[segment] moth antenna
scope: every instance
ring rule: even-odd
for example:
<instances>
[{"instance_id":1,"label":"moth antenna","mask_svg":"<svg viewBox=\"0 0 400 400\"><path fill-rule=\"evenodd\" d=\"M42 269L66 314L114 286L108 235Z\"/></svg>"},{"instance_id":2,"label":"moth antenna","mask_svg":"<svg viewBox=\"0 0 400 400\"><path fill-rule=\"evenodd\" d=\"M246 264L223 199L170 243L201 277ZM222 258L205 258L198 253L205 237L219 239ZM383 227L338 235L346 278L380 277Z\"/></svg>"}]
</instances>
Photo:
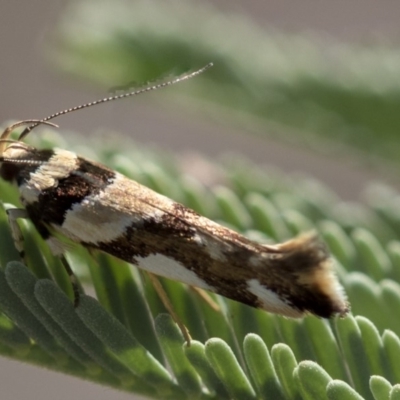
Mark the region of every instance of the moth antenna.
<instances>
[{"instance_id":1,"label":"moth antenna","mask_svg":"<svg viewBox=\"0 0 400 400\"><path fill-rule=\"evenodd\" d=\"M155 90L161 89L192 78L204 72L213 66L212 61L210 63L199 69L193 72L181 75L174 79L156 84L147 86L130 92L112 96L100 99L77 106L66 109L55 113L51 115L40 120L40 124L41 123L48 121L60 116L76 111L98 105L104 103L126 98L138 95ZM38 123L33 123L32 125L27 127L20 135L18 139L20 141L24 139L34 127L38 125Z\"/></svg>"},{"instance_id":2,"label":"moth antenna","mask_svg":"<svg viewBox=\"0 0 400 400\"><path fill-rule=\"evenodd\" d=\"M8 143L15 142L19 141L19 138L17 141L8 139L13 130L23 125L31 124L35 124L32 126L36 126L40 124L44 124L58 128L58 125L54 124L55 123L48 122L41 120L32 119L30 120L25 120L17 122L7 127L3 132L0 137L0 156L2 155L6 147L7 142Z\"/></svg>"}]
</instances>

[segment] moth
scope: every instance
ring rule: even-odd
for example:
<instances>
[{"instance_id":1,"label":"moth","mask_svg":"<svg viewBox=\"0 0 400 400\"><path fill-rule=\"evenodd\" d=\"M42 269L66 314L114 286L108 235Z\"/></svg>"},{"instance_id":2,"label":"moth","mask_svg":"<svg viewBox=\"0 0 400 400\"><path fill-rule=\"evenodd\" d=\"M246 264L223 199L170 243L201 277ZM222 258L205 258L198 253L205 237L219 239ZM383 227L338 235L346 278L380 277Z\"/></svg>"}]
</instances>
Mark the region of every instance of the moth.
<instances>
[{"instance_id":1,"label":"moth","mask_svg":"<svg viewBox=\"0 0 400 400\"><path fill-rule=\"evenodd\" d=\"M79 109L161 88L193 77L206 70L209 66L167 82L128 93L103 99L59 112L41 120L22 121L7 128L0 138L0 178L16 184L23 208L8 210L10 227L18 250L23 254L22 238L16 220L20 218L29 218L39 233L48 244L53 254L64 259L65 245L57 238L61 235L89 249L101 251L133 264L147 272L174 280L224 296L256 308L290 317L300 317L307 313L326 318L347 313L348 306L344 292L335 275L327 248L315 234L305 234L284 243L273 245L266 245L255 242L198 214L194 211L142 185L103 165L62 149L37 149L23 142L24 137L38 124L50 124L48 120ZM16 141L9 139L11 132L20 125L28 125Z\"/></svg>"}]
</instances>

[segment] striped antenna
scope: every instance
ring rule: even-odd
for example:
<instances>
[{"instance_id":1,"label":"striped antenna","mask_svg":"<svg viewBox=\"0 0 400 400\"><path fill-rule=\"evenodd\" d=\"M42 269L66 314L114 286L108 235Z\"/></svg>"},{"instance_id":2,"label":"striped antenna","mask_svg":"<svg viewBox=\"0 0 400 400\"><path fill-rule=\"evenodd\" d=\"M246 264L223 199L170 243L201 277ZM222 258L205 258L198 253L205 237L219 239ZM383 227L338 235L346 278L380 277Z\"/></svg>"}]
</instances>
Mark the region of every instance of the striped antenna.
<instances>
[{"instance_id":1,"label":"striped antenna","mask_svg":"<svg viewBox=\"0 0 400 400\"><path fill-rule=\"evenodd\" d=\"M100 99L77 106L60 111L53 114L42 119L38 122L31 125L24 129L24 130L20 135L18 139L20 141L24 139L28 135L31 130L40 124L53 119L60 116L83 109L98 105L104 103L126 98L138 95L155 90L161 89L192 78L204 72L213 66L213 63L209 63L203 67L193 72L183 74L174 79L156 84L144 87L140 89L126 93L121 94Z\"/></svg>"}]
</instances>

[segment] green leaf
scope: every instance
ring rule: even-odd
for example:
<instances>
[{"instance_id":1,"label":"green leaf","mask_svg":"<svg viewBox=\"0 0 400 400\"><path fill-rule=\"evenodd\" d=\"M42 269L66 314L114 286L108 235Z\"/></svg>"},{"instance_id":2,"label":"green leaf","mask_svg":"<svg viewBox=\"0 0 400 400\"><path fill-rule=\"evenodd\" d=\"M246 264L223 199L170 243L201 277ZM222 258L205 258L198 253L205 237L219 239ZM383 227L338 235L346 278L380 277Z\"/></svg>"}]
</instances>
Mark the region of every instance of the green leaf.
<instances>
[{"instance_id":1,"label":"green leaf","mask_svg":"<svg viewBox=\"0 0 400 400\"><path fill-rule=\"evenodd\" d=\"M398 336L393 332L389 330L385 330L382 336L382 340L383 344L385 350L386 360L389 365L389 369L393 378L389 376L389 380L393 382L400 382L400 370L398 367L398 362L400 355L400 340Z\"/></svg>"},{"instance_id":2,"label":"green leaf","mask_svg":"<svg viewBox=\"0 0 400 400\"><path fill-rule=\"evenodd\" d=\"M373 375L370 379L370 388L375 400L389 400L390 394L392 387L390 383L387 380L380 376Z\"/></svg>"},{"instance_id":3,"label":"green leaf","mask_svg":"<svg viewBox=\"0 0 400 400\"><path fill-rule=\"evenodd\" d=\"M336 257L340 263L344 266L350 265L355 262L357 253L354 244L346 234L342 227L334 221L326 220L327 221L322 221L319 225L320 230L332 253Z\"/></svg>"},{"instance_id":4,"label":"green leaf","mask_svg":"<svg viewBox=\"0 0 400 400\"><path fill-rule=\"evenodd\" d=\"M42 279L38 281L35 286L35 296L40 304L49 315L91 358L103 368L120 380L124 386L128 386L135 384L135 380L129 372L129 370L117 360L115 356L109 353L99 339L91 332L86 327L79 318L74 309L73 305L61 290L51 281Z\"/></svg>"},{"instance_id":5,"label":"green leaf","mask_svg":"<svg viewBox=\"0 0 400 400\"><path fill-rule=\"evenodd\" d=\"M57 360L60 355L59 349L54 338L44 327L39 321L24 304L20 298L13 292L8 283L5 275L3 271L0 271L0 307L18 326L26 335L34 339L37 344L46 352Z\"/></svg>"},{"instance_id":6,"label":"green leaf","mask_svg":"<svg viewBox=\"0 0 400 400\"><path fill-rule=\"evenodd\" d=\"M332 381L332 378L328 375L324 369L317 364L311 361L303 361L295 368L294 373L297 375L299 382L303 398L306 400L310 400L317 399L324 400L328 398L327 395L326 390L328 383Z\"/></svg>"},{"instance_id":7,"label":"green leaf","mask_svg":"<svg viewBox=\"0 0 400 400\"><path fill-rule=\"evenodd\" d=\"M282 388L273 365L271 357L265 344L260 337L254 334L248 334L244 341L243 347L245 360L257 391L258 397L264 399L272 398L277 400L284 399Z\"/></svg>"},{"instance_id":8,"label":"green leaf","mask_svg":"<svg viewBox=\"0 0 400 400\"><path fill-rule=\"evenodd\" d=\"M361 257L365 272L375 280L378 281L382 279L390 273L392 267L390 260L377 240L370 232L362 229L358 229L354 231L352 236L355 244Z\"/></svg>"},{"instance_id":9,"label":"green leaf","mask_svg":"<svg viewBox=\"0 0 400 400\"><path fill-rule=\"evenodd\" d=\"M59 360L66 357L57 346L56 341L64 348L67 353L77 361L84 364L91 364L91 359L87 353L82 350L70 337L54 320L43 308L39 303L35 295L35 287L38 280L23 264L16 262L10 262L5 271L5 275L8 283L14 292L21 300L27 309L32 313L48 332L52 337L46 337L38 341L38 343L44 343L46 340L46 348L52 345L51 350ZM30 323L29 320L24 321Z\"/></svg>"},{"instance_id":10,"label":"green leaf","mask_svg":"<svg viewBox=\"0 0 400 400\"><path fill-rule=\"evenodd\" d=\"M154 386L160 394L160 396L171 397L171 393L179 392L174 384L172 379L167 370L150 354L138 342L117 319L105 311L96 300L88 296L81 296L79 306L76 310L78 315L86 326L97 338L117 356L118 360L136 375L141 378L149 384Z\"/></svg>"},{"instance_id":11,"label":"green leaf","mask_svg":"<svg viewBox=\"0 0 400 400\"><path fill-rule=\"evenodd\" d=\"M326 371L330 375L336 379L341 379L347 381L349 379L346 372L346 367L337 342L333 332L328 322L328 321L314 317L310 317L305 319L303 323L306 328L306 332L312 333L312 340L310 340L312 346L316 357L315 358L318 362Z\"/></svg>"},{"instance_id":12,"label":"green leaf","mask_svg":"<svg viewBox=\"0 0 400 400\"><path fill-rule=\"evenodd\" d=\"M371 374L375 375L379 375L386 376L388 372L385 370L384 351L383 344L381 338L377 329L371 321L363 317L359 316L355 318L357 323L360 330L363 341L363 345L366 353Z\"/></svg>"},{"instance_id":13,"label":"green leaf","mask_svg":"<svg viewBox=\"0 0 400 400\"><path fill-rule=\"evenodd\" d=\"M245 198L245 202L252 216L254 227L260 231L265 233L277 241L282 241L289 238L288 230L276 208L266 197L256 193L251 193Z\"/></svg>"},{"instance_id":14,"label":"green leaf","mask_svg":"<svg viewBox=\"0 0 400 400\"><path fill-rule=\"evenodd\" d=\"M315 358L310 338L300 320L295 320L283 318L278 318L277 322L279 325L279 329L284 339L283 341L291 348L295 355L297 359L311 359Z\"/></svg>"},{"instance_id":15,"label":"green leaf","mask_svg":"<svg viewBox=\"0 0 400 400\"><path fill-rule=\"evenodd\" d=\"M234 192L225 187L218 187L214 189L214 194L221 212L222 218L230 224L238 229L242 231L252 226L251 218L248 212L244 206Z\"/></svg>"},{"instance_id":16,"label":"green leaf","mask_svg":"<svg viewBox=\"0 0 400 400\"><path fill-rule=\"evenodd\" d=\"M216 395L218 399L229 399L228 393L223 385L223 384L214 371L211 366L207 359L205 351L205 346L201 343L196 341L192 341L190 347L186 346L184 348L185 354L193 366L199 374L203 382L207 388L209 392Z\"/></svg>"},{"instance_id":17,"label":"green leaf","mask_svg":"<svg viewBox=\"0 0 400 400\"><path fill-rule=\"evenodd\" d=\"M397 384L393 386L390 393L390 400L399 400L400 398L400 384Z\"/></svg>"},{"instance_id":18,"label":"green leaf","mask_svg":"<svg viewBox=\"0 0 400 400\"><path fill-rule=\"evenodd\" d=\"M361 396L345 382L337 380L332 380L327 387L327 398L330 400L364 400L362 396Z\"/></svg>"},{"instance_id":19,"label":"green leaf","mask_svg":"<svg viewBox=\"0 0 400 400\"><path fill-rule=\"evenodd\" d=\"M244 400L256 398L256 394L244 372L240 366L233 352L225 342L216 338L215 339L211 339L206 342L205 351L206 356L212 367L219 378L224 384L232 399Z\"/></svg>"},{"instance_id":20,"label":"green leaf","mask_svg":"<svg viewBox=\"0 0 400 400\"><path fill-rule=\"evenodd\" d=\"M30 344L30 340L28 336L21 330L8 318L4 315L0 315L0 343L1 343L11 348L24 352L24 350L29 351Z\"/></svg>"},{"instance_id":21,"label":"green leaf","mask_svg":"<svg viewBox=\"0 0 400 400\"><path fill-rule=\"evenodd\" d=\"M381 287L381 291L382 305L386 315L388 315L390 319L390 324L383 325L392 329L398 334L400 333L400 318L392 318L389 316L393 315L395 316L400 315L400 286L398 283L391 280L383 280L380 285Z\"/></svg>"},{"instance_id":22,"label":"green leaf","mask_svg":"<svg viewBox=\"0 0 400 400\"><path fill-rule=\"evenodd\" d=\"M380 299L380 289L379 285L366 275L355 272L347 275L345 279L347 293L352 307L352 312L357 315L365 316L374 321L381 329L386 327L391 326L390 316L388 312L383 312L383 305Z\"/></svg>"},{"instance_id":23,"label":"green leaf","mask_svg":"<svg viewBox=\"0 0 400 400\"><path fill-rule=\"evenodd\" d=\"M360 328L358 326L355 319L351 316L346 316L348 317L336 321L336 327L339 340L343 353L346 358L351 374L351 379L357 391L365 398L369 398L369 383L370 371L366 354L366 350L363 344ZM339 385L339 389L338 390L346 392L345 388L348 386L343 383L343 385L336 381L332 381ZM330 392L328 389L328 398L331 398L329 394ZM333 393L337 392L332 387Z\"/></svg>"},{"instance_id":24,"label":"green leaf","mask_svg":"<svg viewBox=\"0 0 400 400\"><path fill-rule=\"evenodd\" d=\"M181 388L192 398L196 398L200 397L202 392L200 384L200 380L194 369L186 357L183 349L184 341L182 334L170 316L166 314L160 314L155 321L156 331L165 355L172 370Z\"/></svg>"},{"instance_id":25,"label":"green leaf","mask_svg":"<svg viewBox=\"0 0 400 400\"><path fill-rule=\"evenodd\" d=\"M288 345L282 344L277 344L272 347L271 352L271 357L277 374L286 396L289 399L295 399L293 400L301 399L298 386L297 386L293 377L293 372L297 366L297 362L293 353Z\"/></svg>"}]
</instances>

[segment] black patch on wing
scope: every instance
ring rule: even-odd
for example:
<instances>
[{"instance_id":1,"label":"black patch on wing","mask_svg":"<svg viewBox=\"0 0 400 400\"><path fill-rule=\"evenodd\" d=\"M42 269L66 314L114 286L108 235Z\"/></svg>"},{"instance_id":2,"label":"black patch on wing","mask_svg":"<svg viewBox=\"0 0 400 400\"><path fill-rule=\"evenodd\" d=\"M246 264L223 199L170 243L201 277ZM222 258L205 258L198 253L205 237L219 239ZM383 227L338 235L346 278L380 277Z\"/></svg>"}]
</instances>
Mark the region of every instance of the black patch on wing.
<instances>
[{"instance_id":1,"label":"black patch on wing","mask_svg":"<svg viewBox=\"0 0 400 400\"><path fill-rule=\"evenodd\" d=\"M112 183L116 173L100 164L91 162L82 158L78 158L78 168L65 178L59 180L56 186L42 191L37 202L27 205L26 209L32 221L39 220L47 224L56 224L60 226L63 224L66 212L71 209L76 204L81 202L88 196L97 194L103 190Z\"/></svg>"},{"instance_id":2,"label":"black patch on wing","mask_svg":"<svg viewBox=\"0 0 400 400\"><path fill-rule=\"evenodd\" d=\"M18 186L29 180L30 174L34 172L43 164L47 162L54 155L54 151L50 149L43 150L39 150L32 148L29 152L29 156L26 160L22 159L12 160L13 159L3 161L0 170L0 177L6 181L11 181L15 180Z\"/></svg>"},{"instance_id":3,"label":"black patch on wing","mask_svg":"<svg viewBox=\"0 0 400 400\"><path fill-rule=\"evenodd\" d=\"M201 231L196 231L195 227L185 223L177 216L183 212L191 212L178 204L175 208L176 215L166 214L160 218L146 218L140 223L127 228L123 235L112 241L86 245L98 249L131 263L137 264L136 257L147 257L152 254L160 254L170 258L192 271L218 294L257 308L264 308L262 300L248 290L248 281L256 278L261 285L277 294L287 305L300 312L310 312L318 316L327 318L337 314L344 315L348 309L346 304L331 297L318 282L301 282L301 276L311 274L315 271L328 269L325 263L329 263L329 255L324 245L314 237L301 241L295 240L293 246L287 246L280 250L271 250L242 237L238 241L238 234L222 227L219 228L219 234L223 239L216 244L226 259L222 260L212 257L208 249L197 240L196 234L202 235ZM258 266L251 266L252 261L259 254L264 254ZM258 251L252 251L249 247L255 247Z\"/></svg>"}]
</instances>

